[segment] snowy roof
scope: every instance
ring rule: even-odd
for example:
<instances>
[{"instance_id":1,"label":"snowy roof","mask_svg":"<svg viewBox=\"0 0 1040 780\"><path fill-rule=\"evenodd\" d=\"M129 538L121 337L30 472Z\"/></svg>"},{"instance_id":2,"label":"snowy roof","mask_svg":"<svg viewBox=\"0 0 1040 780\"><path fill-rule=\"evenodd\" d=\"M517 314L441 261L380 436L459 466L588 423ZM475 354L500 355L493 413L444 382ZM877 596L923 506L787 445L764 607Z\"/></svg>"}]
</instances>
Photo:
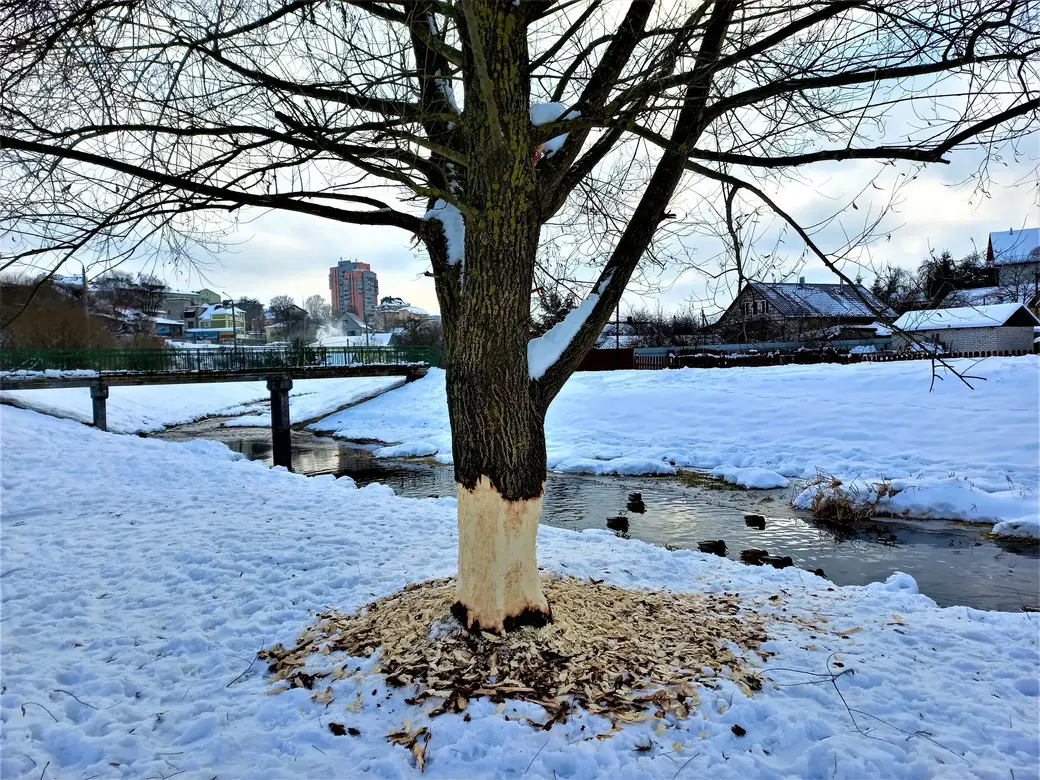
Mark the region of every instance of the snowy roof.
<instances>
[{"instance_id":1,"label":"snowy roof","mask_svg":"<svg viewBox=\"0 0 1040 780\"><path fill-rule=\"evenodd\" d=\"M749 286L769 303L779 314L789 317L876 317L875 313L857 296L852 285L836 284L749 282ZM859 286L858 290L881 314L888 315L894 314L887 306L864 287Z\"/></svg>"},{"instance_id":2,"label":"snowy roof","mask_svg":"<svg viewBox=\"0 0 1040 780\"><path fill-rule=\"evenodd\" d=\"M895 322L894 327L907 331L919 331L958 328L974 328L997 327L1005 325L1014 317L1025 325L1034 325L1039 322L1026 307L1018 303L1008 303L970 307L912 311L904 314Z\"/></svg>"},{"instance_id":3,"label":"snowy roof","mask_svg":"<svg viewBox=\"0 0 1040 780\"><path fill-rule=\"evenodd\" d=\"M971 307L1003 303L1016 303L1016 291L1002 287L991 286L978 288L951 290L941 302L942 308ZM1028 297L1028 291L1023 289L1020 293L1022 298ZM1025 299L1017 302L1026 303Z\"/></svg>"},{"instance_id":4,"label":"snowy roof","mask_svg":"<svg viewBox=\"0 0 1040 780\"><path fill-rule=\"evenodd\" d=\"M219 333L231 333L235 331L235 329L231 327L223 327L209 328L203 327L201 328L190 328L185 330L185 334L212 333L214 332Z\"/></svg>"},{"instance_id":5,"label":"snowy roof","mask_svg":"<svg viewBox=\"0 0 1040 780\"><path fill-rule=\"evenodd\" d=\"M237 307L225 307L220 304L208 304L205 308L199 315L199 319L209 319L215 316L225 316L232 313L236 316L245 312Z\"/></svg>"},{"instance_id":6,"label":"snowy roof","mask_svg":"<svg viewBox=\"0 0 1040 780\"><path fill-rule=\"evenodd\" d=\"M178 325L184 325L185 323L180 320L169 319L161 317L151 317L150 319L157 324Z\"/></svg>"},{"instance_id":7,"label":"snowy roof","mask_svg":"<svg viewBox=\"0 0 1040 780\"><path fill-rule=\"evenodd\" d=\"M989 247L991 251L987 259L996 264L1006 264L1028 262L1030 254L1040 246L1040 227L989 233Z\"/></svg>"}]
</instances>

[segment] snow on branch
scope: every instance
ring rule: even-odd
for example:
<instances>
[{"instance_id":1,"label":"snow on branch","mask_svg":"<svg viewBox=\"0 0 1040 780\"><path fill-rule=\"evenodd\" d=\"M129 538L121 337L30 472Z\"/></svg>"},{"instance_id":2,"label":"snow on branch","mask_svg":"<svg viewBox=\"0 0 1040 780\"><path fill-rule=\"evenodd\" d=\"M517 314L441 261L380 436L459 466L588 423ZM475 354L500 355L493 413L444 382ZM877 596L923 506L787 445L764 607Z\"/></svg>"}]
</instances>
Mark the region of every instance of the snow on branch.
<instances>
[{"instance_id":1,"label":"snow on branch","mask_svg":"<svg viewBox=\"0 0 1040 780\"><path fill-rule=\"evenodd\" d=\"M549 368L558 361L591 314L610 281L609 275L597 287L580 305L568 313L564 319L556 324L542 336L532 339L528 344L528 357L529 375L531 379L540 379Z\"/></svg>"},{"instance_id":2,"label":"snow on branch","mask_svg":"<svg viewBox=\"0 0 1040 780\"><path fill-rule=\"evenodd\" d=\"M568 107L565 103L552 102L531 105L529 110L532 125L538 127L558 121L575 119L580 117L580 112L575 110L566 111ZM559 151L568 138L568 132L552 138L540 145L539 150L542 156L548 157Z\"/></svg>"}]
</instances>

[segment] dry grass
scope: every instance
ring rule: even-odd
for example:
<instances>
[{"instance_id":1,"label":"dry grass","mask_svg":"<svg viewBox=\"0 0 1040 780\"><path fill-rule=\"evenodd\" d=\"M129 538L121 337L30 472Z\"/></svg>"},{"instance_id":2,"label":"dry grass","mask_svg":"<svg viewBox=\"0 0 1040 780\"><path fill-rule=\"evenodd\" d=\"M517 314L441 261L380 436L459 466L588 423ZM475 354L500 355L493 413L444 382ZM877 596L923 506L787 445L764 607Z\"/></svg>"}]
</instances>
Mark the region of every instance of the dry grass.
<instances>
[{"instance_id":1,"label":"dry grass","mask_svg":"<svg viewBox=\"0 0 1040 780\"><path fill-rule=\"evenodd\" d=\"M341 651L352 657L366 657L381 649L377 670L391 686L417 686L408 703L435 702L429 715L463 711L473 696L489 696L494 701L516 699L538 703L548 711L545 722L531 722L542 729L564 720L573 705L608 717L615 724L646 719L650 708L682 718L697 704L696 684L710 684L718 675L732 678L749 694L762 686L756 675L730 648L730 644L754 651L766 638L762 616L741 610L741 599L732 595L717 596L619 588L596 581L562 578L544 580L543 587L553 611L553 622L544 628L526 628L502 636L466 632L448 612L456 594L453 580L436 580L408 586L349 615L326 612L299 637L297 647L287 649L279 645L261 653L275 679L291 686L313 688L320 676L305 672L308 656ZM341 678L351 674L346 663L325 676ZM332 701L330 687L314 695L317 700Z\"/></svg>"},{"instance_id":2,"label":"dry grass","mask_svg":"<svg viewBox=\"0 0 1040 780\"><path fill-rule=\"evenodd\" d=\"M847 487L834 476L820 473L811 485L819 486L812 498L811 513L815 519L837 525L848 525L858 522L868 521L878 515L878 506L889 493L889 485L883 481L872 488L861 489L855 485Z\"/></svg>"}]
</instances>

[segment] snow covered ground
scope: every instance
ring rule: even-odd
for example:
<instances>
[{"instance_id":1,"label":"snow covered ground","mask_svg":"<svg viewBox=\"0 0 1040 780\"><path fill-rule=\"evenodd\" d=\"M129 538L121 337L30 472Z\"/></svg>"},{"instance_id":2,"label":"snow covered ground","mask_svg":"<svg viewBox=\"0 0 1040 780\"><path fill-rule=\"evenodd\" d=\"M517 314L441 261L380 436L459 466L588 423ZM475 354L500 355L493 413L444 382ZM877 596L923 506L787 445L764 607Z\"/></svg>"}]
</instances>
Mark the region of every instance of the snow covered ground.
<instances>
[{"instance_id":1,"label":"snow covered ground","mask_svg":"<svg viewBox=\"0 0 1040 780\"><path fill-rule=\"evenodd\" d=\"M811 479L821 470L865 485L884 478L902 480L909 487L892 511L987 522L1036 518L1040 510L1040 366L1035 357L986 359L968 371L983 378L972 391L951 375L929 392L931 366L928 361L754 368L580 373L571 378L549 410L546 427L549 467L556 470L601 473L672 473L675 466L709 470L733 482L755 487L781 486L789 477ZM452 459L442 371L432 371L425 379L322 421L316 426L347 438L372 438L400 444L380 454L414 453ZM972 361L953 361L967 371ZM951 486L951 475L961 481Z\"/></svg>"},{"instance_id":2,"label":"snow covered ground","mask_svg":"<svg viewBox=\"0 0 1040 780\"><path fill-rule=\"evenodd\" d=\"M406 721L431 729L425 774L430 777L657 778L1037 778L1040 764L1038 616L936 607L905 574L872 586L839 588L802 570L749 567L692 551L669 551L599 531L539 530L540 560L549 571L604 579L618 585L734 593L771 615L767 684L751 699L726 680L700 692L700 706L687 720L632 724L608 740L592 738L609 728L605 721L581 716L543 732L516 720L515 708L477 699L468 708L469 723L454 713L431 719L404 701L410 690L388 689L374 677L333 681L335 699L327 710L303 688L270 697L262 663L251 663L260 648L291 640L324 608L350 609L414 581L454 573L456 536L453 501L401 499L379 484L358 491L348 479L308 478L243 460L213 441L177 443L115 435L21 409L0 406L0 595L2 599L0 726L0 774L5 778L169 777L272 778L371 776L419 777L410 753L385 738ZM358 730L357 736L333 736L330 720Z\"/></svg>"},{"instance_id":3,"label":"snow covered ground","mask_svg":"<svg viewBox=\"0 0 1040 780\"><path fill-rule=\"evenodd\" d=\"M271 398L265 382L232 382L199 384L111 387L107 405L108 430L118 433L155 432L169 426L190 422L207 416L220 414L233 415L259 410L258 404ZM397 377L371 377L367 378L295 380L290 396L290 416L293 421L302 421L325 415L347 404L402 383L404 379ZM0 392L0 400L45 413L89 423L93 419L89 388L61 388L61 389ZM270 426L270 416L266 413L259 413L237 424Z\"/></svg>"}]
</instances>

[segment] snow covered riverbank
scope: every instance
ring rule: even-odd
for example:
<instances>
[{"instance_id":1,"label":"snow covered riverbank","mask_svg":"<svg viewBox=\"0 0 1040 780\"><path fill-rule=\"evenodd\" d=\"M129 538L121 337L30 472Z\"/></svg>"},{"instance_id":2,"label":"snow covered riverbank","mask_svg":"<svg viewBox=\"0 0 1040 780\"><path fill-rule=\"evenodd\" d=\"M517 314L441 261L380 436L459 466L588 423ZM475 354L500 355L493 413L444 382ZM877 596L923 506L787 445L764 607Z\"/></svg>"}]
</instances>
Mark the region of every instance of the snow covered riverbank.
<instances>
[{"instance_id":1,"label":"snow covered riverbank","mask_svg":"<svg viewBox=\"0 0 1040 780\"><path fill-rule=\"evenodd\" d=\"M673 473L676 466L714 471L733 482L766 488L785 484L787 478L813 479L820 470L865 487L880 480L897 480L903 491L890 509L897 513L994 523L1015 522L1001 530L1030 534L1040 507L1040 362L1033 356L954 362L958 368L981 378L972 390L950 375L930 392L931 366L927 361L755 368L581 373L572 377L549 409L545 428L550 469L599 473ZM436 371L416 383L322 421L314 426L345 438L374 438L397 444L380 452L386 455L432 455L450 462L451 444L442 372Z\"/></svg>"},{"instance_id":2,"label":"snow covered riverbank","mask_svg":"<svg viewBox=\"0 0 1040 780\"><path fill-rule=\"evenodd\" d=\"M547 570L621 585L736 594L770 618L766 685L751 698L725 679L700 691L700 706L684 720L632 724L608 740L590 738L610 727L600 718L579 717L542 732L516 719L516 708L475 699L466 714L431 718L403 701L409 690L389 689L372 677L337 679L328 711L303 688L273 696L255 652L277 642L290 643L321 609L348 610L415 581L454 573L456 536L453 501L400 499L380 485L358 490L346 479L304 477L244 460L213 442L174 443L105 434L73 422L0 407L2 667L0 776L13 777L141 777L167 775L246 778L343 777L344 769L386 777L419 776L410 753L385 738L405 722L431 728L425 774L432 777L523 776L534 778L634 777L1005 778L1036 778L1040 749L1037 718L1040 668L1037 615L936 608L904 574L868 587L837 588L805 571L754 568L690 551L671 552L602 532L575 533L543 526L539 535L540 559ZM357 730L357 735L333 736L330 720Z\"/></svg>"}]
</instances>

